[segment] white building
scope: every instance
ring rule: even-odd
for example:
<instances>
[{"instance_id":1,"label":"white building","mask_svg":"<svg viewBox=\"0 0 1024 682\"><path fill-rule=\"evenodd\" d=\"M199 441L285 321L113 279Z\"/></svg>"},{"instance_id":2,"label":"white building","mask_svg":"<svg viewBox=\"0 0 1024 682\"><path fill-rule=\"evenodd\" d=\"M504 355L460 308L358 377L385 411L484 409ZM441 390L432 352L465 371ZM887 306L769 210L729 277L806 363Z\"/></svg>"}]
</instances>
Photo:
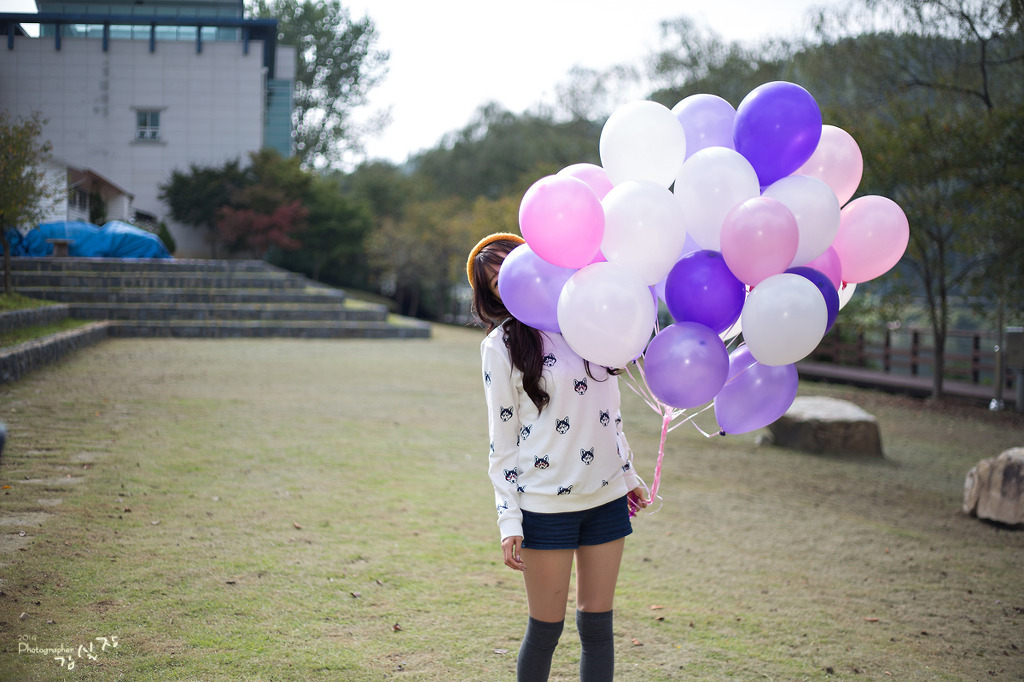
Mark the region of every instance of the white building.
<instances>
[{"instance_id":1,"label":"white building","mask_svg":"<svg viewBox=\"0 0 1024 682\"><path fill-rule=\"evenodd\" d=\"M48 122L41 137L53 144L53 154L73 168L87 168L132 196L136 222L165 220L177 244L177 257L206 257L211 253L202 230L173 223L159 197L159 185L166 182L173 170L187 171L190 165L220 165L231 159L247 160L248 153L269 145L287 155L291 153L291 91L295 65L295 49L276 45L276 20L244 20L242 0L105 0L99 4L86 0L38 1L39 15L0 14L0 107L18 118L39 111ZM38 38L26 35L17 26L35 20L40 26Z\"/></svg>"},{"instance_id":2,"label":"white building","mask_svg":"<svg viewBox=\"0 0 1024 682\"><path fill-rule=\"evenodd\" d=\"M94 215L100 215L99 225L112 220L117 220L130 223L135 219L132 195L125 190L94 171L71 166L55 158L51 158L42 165L45 176L44 183L50 187L67 187L67 192L59 195L47 214L40 222L72 221L95 222Z\"/></svg>"}]
</instances>

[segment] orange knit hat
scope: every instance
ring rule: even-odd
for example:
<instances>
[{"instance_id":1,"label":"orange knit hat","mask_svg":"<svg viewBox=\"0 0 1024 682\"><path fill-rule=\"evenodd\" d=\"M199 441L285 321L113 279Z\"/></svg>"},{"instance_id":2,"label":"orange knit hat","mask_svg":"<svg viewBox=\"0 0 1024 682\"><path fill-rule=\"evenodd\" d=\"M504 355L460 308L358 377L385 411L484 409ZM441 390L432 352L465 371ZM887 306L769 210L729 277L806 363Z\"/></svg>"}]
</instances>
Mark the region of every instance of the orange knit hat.
<instances>
[{"instance_id":1,"label":"orange knit hat","mask_svg":"<svg viewBox=\"0 0 1024 682\"><path fill-rule=\"evenodd\" d=\"M525 243L525 240L520 236L513 233L495 233L481 239L473 248L470 252L467 261L467 277L472 288L473 284L473 263L475 259L484 248L497 241L503 240L507 240L515 242L520 245Z\"/></svg>"}]
</instances>

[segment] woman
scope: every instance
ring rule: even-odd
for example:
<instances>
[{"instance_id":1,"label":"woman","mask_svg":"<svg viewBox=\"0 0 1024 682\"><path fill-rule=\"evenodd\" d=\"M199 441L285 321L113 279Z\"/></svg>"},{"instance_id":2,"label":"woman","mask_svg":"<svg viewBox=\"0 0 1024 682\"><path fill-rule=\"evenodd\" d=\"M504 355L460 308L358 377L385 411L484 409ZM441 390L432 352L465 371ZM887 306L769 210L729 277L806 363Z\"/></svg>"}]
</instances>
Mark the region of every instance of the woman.
<instances>
[{"instance_id":1,"label":"woman","mask_svg":"<svg viewBox=\"0 0 1024 682\"><path fill-rule=\"evenodd\" d=\"M613 599L626 536L631 533L630 508L646 508L645 491L632 469L630 450L621 430L620 397L616 375L604 367L593 367L571 349L561 335L534 329L510 316L497 290L498 271L509 252L525 241L517 235L500 233L482 239L470 252L466 272L474 292L474 311L488 329L481 349L490 438L489 472L494 486L504 564L523 573L530 615L517 662L517 680L547 680L553 653L563 629L572 567L576 561L576 621L581 643L580 680L587 682L613 679L614 649L612 629Z\"/></svg>"}]
</instances>

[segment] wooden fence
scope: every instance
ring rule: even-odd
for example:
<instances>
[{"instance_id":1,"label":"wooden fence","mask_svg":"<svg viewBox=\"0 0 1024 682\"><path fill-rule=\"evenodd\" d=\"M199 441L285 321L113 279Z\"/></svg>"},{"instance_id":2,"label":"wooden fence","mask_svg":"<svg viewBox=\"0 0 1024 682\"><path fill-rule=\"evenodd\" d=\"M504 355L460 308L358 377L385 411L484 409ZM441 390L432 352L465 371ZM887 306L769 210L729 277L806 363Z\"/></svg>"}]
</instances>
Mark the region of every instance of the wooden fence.
<instances>
[{"instance_id":1,"label":"wooden fence","mask_svg":"<svg viewBox=\"0 0 1024 682\"><path fill-rule=\"evenodd\" d=\"M931 378L934 373L934 339L930 329L914 328L844 328L837 324L824 338L808 359L816 363L826 363L842 367L857 368L888 375L890 385L901 376L917 380L912 382L919 386L923 378ZM995 395L998 336L994 332L951 330L947 334L944 356L944 382L976 387L973 393L980 395L984 393L983 388L988 387L988 395ZM1003 392L1009 397L1014 396L1016 372L1004 367L1002 374Z\"/></svg>"}]
</instances>

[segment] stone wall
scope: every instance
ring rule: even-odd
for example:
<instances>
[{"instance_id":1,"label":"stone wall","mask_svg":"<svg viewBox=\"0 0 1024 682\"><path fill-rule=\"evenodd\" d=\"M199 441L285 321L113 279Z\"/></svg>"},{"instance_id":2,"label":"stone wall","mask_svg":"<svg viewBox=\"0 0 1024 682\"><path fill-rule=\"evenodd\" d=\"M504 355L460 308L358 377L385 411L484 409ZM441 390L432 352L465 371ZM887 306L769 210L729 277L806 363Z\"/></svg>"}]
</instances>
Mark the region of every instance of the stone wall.
<instances>
[{"instance_id":1,"label":"stone wall","mask_svg":"<svg viewBox=\"0 0 1024 682\"><path fill-rule=\"evenodd\" d=\"M0 313L0 335L5 334L17 329L29 326L49 324L58 322L68 317L69 311L69 304L55 304L30 309L9 311Z\"/></svg>"},{"instance_id":2,"label":"stone wall","mask_svg":"<svg viewBox=\"0 0 1024 682\"><path fill-rule=\"evenodd\" d=\"M0 384L16 380L34 369L50 364L79 349L96 343L108 337L109 321L97 321L82 327L33 340L8 348L0 349Z\"/></svg>"}]
</instances>

